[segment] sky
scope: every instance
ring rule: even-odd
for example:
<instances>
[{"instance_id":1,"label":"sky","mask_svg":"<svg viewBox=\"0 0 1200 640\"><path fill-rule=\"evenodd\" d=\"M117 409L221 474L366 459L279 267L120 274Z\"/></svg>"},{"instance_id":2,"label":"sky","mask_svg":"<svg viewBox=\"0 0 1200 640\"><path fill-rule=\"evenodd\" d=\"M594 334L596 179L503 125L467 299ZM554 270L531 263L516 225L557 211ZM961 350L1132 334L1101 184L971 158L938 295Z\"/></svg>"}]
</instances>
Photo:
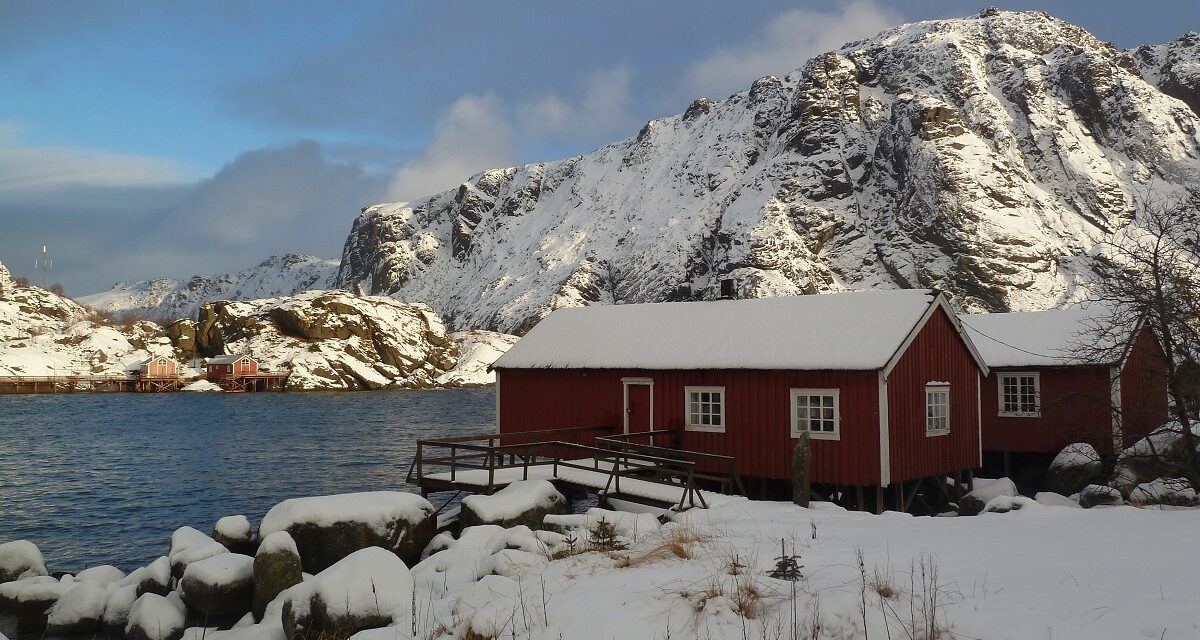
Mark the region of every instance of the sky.
<instances>
[{"instance_id":1,"label":"sky","mask_svg":"<svg viewBox=\"0 0 1200 640\"><path fill-rule=\"evenodd\" d=\"M647 120L680 112L698 96L720 98L747 88L758 76L787 74L811 56L904 22L975 14L984 5L950 0L814 2L688 0L577 2L308 2L295 0L136 2L6 0L0 4L0 260L17 275L33 276L34 259L44 243L55 261L49 277L75 296L106 289L116 281L228 272L252 266L270 255L295 252L338 258L354 217L369 203L412 200L453 187L482 170L576 155L636 133ZM1139 2L1048 1L1002 3L1005 9L1040 9L1077 24L1122 48L1167 41L1200 27L1200 2L1160 0L1150 12Z\"/></svg>"}]
</instances>

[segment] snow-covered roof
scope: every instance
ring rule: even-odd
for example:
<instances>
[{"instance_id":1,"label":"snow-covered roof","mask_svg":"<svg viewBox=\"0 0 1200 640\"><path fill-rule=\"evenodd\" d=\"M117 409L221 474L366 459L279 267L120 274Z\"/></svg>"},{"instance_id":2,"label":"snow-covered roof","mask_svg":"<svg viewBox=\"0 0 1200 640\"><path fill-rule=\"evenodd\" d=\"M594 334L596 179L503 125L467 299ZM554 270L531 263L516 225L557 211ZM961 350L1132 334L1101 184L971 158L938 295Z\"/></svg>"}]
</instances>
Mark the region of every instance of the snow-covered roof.
<instances>
[{"instance_id":1,"label":"snow-covered roof","mask_svg":"<svg viewBox=\"0 0 1200 640\"><path fill-rule=\"evenodd\" d=\"M961 315L960 319L984 360L991 367L1060 366L1103 365L1113 364L1122 358L1125 343L1098 345L1092 322L1111 313L1106 307L1092 305L1086 308L1061 309L1044 311ZM1128 329L1122 338L1129 338L1137 324L1137 318L1131 318ZM1096 358L1097 346L1107 355Z\"/></svg>"},{"instance_id":2,"label":"snow-covered roof","mask_svg":"<svg viewBox=\"0 0 1200 640\"><path fill-rule=\"evenodd\" d=\"M231 354L229 355L223 355L210 358L205 362L208 364L232 364L244 358L249 358L248 354Z\"/></svg>"},{"instance_id":3,"label":"snow-covered roof","mask_svg":"<svg viewBox=\"0 0 1200 640\"><path fill-rule=\"evenodd\" d=\"M853 370L878 370L886 368L939 296L931 290L882 290L757 299L599 306L559 309L550 314L496 362L494 368L748 369Z\"/></svg>"}]
</instances>

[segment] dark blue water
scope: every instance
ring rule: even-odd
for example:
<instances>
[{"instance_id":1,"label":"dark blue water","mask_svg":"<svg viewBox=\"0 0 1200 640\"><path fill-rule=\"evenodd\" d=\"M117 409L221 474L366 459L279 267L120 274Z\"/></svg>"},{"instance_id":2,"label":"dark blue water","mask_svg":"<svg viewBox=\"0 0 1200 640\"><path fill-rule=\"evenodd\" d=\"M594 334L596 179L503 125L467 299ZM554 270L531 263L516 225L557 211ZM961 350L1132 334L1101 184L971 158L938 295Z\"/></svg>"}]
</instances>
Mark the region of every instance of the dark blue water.
<instances>
[{"instance_id":1,"label":"dark blue water","mask_svg":"<svg viewBox=\"0 0 1200 640\"><path fill-rule=\"evenodd\" d=\"M491 389L344 393L142 394L0 395L0 541L29 538L41 547L51 571L74 571L99 564L113 564L128 571L166 553L171 531L186 524L210 533L215 520L225 515L245 514L255 525L273 504L290 497L368 490L414 490L404 480L418 438L490 431L494 424L494 393Z\"/></svg>"}]
</instances>

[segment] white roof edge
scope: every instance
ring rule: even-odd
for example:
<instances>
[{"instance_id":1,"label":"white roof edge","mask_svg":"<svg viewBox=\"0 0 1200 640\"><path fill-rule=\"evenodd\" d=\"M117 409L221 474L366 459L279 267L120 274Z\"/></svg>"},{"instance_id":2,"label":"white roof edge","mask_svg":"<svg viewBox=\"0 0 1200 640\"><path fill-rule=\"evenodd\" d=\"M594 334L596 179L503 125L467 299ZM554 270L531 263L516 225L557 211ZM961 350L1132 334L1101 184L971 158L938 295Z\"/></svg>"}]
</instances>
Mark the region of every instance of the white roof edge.
<instances>
[{"instance_id":1,"label":"white roof edge","mask_svg":"<svg viewBox=\"0 0 1200 640\"><path fill-rule=\"evenodd\" d=\"M899 347L882 370L884 377L887 378L932 316L940 308L945 312L956 332L963 341L974 361L981 371L985 378L990 374L990 370L965 329L962 325L957 314L950 305L943 292L937 291L926 312L911 329L910 333Z\"/></svg>"}]
</instances>

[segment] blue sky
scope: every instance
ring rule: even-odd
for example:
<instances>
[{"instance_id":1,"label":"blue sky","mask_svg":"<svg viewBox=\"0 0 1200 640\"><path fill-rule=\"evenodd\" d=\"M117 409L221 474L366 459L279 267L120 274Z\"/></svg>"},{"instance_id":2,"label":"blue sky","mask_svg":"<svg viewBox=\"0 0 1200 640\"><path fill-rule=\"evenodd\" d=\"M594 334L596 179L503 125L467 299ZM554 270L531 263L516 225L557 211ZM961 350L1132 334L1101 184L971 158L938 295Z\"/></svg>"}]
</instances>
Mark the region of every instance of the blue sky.
<instances>
[{"instance_id":1,"label":"blue sky","mask_svg":"<svg viewBox=\"0 0 1200 640\"><path fill-rule=\"evenodd\" d=\"M944 0L917 2L689 2L519 3L279 2L9 2L0 3L0 260L18 274L32 270L34 248L47 242L56 256L54 275L73 294L91 293L119 280L218 272L247 267L270 254L297 250L336 258L359 207L372 202L414 198L450 187L483 168L570 156L634 133L648 119L679 112L696 96L724 97L763 75L788 73L812 55L905 21L973 14L982 5ZM1155 2L1150 12L1140 2L1008 2L1003 8L1046 10L1122 47L1166 41L1200 27L1200 2Z\"/></svg>"}]
</instances>

